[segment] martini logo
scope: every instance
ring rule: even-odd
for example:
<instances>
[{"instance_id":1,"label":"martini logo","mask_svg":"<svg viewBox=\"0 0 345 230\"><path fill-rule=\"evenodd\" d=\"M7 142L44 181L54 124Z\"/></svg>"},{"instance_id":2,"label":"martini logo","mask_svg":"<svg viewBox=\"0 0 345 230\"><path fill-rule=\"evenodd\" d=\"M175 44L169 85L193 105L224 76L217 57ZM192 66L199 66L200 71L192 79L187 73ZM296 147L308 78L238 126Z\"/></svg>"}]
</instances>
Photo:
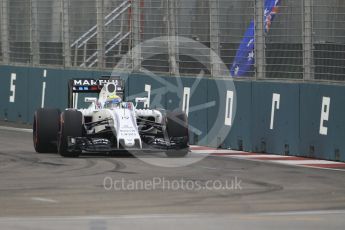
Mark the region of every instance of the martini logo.
<instances>
[{"instance_id":1,"label":"martini logo","mask_svg":"<svg viewBox=\"0 0 345 230\"><path fill-rule=\"evenodd\" d=\"M90 79L81 79L77 80L73 80L73 86L77 86L75 87L82 86L103 86L109 83L113 83L118 86L122 86L123 85L123 81L121 80L108 80L102 79L98 80Z\"/></svg>"}]
</instances>

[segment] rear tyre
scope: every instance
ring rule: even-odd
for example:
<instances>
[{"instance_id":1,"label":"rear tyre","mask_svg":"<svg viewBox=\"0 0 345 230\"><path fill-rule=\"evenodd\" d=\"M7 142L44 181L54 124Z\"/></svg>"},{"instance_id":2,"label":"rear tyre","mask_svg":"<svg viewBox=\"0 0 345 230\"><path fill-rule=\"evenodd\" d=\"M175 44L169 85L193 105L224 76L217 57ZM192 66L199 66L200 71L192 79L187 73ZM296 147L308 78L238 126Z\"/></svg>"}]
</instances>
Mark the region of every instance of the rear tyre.
<instances>
[{"instance_id":1,"label":"rear tyre","mask_svg":"<svg viewBox=\"0 0 345 230\"><path fill-rule=\"evenodd\" d=\"M66 157L79 157L81 151L68 151L68 138L71 137L82 137L82 113L78 111L74 110L65 110L61 115L61 122L59 135L58 144L58 151L61 156Z\"/></svg>"},{"instance_id":2,"label":"rear tyre","mask_svg":"<svg viewBox=\"0 0 345 230\"><path fill-rule=\"evenodd\" d=\"M175 141L179 143L177 149L169 150L165 154L169 157L177 158L180 157L184 157L188 154L189 150L189 139L188 120L186 114L183 112L169 112L166 116L166 129L169 139Z\"/></svg>"},{"instance_id":3,"label":"rear tyre","mask_svg":"<svg viewBox=\"0 0 345 230\"><path fill-rule=\"evenodd\" d=\"M57 153L57 137L59 129L59 123L60 111L57 109L39 109L35 111L33 125L33 140L35 151L38 153Z\"/></svg>"}]
</instances>

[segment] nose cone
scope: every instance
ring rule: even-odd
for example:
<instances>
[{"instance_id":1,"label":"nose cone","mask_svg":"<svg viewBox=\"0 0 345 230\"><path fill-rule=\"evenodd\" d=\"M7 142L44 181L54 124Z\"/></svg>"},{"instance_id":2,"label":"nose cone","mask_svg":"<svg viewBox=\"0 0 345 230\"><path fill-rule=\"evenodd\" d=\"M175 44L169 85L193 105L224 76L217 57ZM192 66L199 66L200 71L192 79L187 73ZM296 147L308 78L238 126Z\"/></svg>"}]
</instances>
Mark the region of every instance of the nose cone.
<instances>
[{"instance_id":1,"label":"nose cone","mask_svg":"<svg viewBox=\"0 0 345 230\"><path fill-rule=\"evenodd\" d=\"M133 139L125 139L124 142L126 147L134 147L135 145L135 140Z\"/></svg>"}]
</instances>

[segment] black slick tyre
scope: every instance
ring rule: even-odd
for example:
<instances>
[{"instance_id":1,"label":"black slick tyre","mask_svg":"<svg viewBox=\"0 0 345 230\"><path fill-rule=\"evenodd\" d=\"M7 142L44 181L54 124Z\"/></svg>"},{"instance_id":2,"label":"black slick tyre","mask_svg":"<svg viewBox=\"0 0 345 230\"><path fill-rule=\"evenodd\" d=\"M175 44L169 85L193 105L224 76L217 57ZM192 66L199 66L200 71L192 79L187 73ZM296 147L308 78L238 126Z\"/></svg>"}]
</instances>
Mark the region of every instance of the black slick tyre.
<instances>
[{"instance_id":1,"label":"black slick tyre","mask_svg":"<svg viewBox=\"0 0 345 230\"><path fill-rule=\"evenodd\" d=\"M189 139L188 120L186 114L183 112L168 112L166 116L166 128L167 134L170 140L173 140L178 141L179 145L176 149L172 149L167 151L166 154L168 157L178 158L180 157L184 157L188 154L189 150Z\"/></svg>"},{"instance_id":2,"label":"black slick tyre","mask_svg":"<svg viewBox=\"0 0 345 230\"><path fill-rule=\"evenodd\" d=\"M66 157L79 157L81 151L69 151L68 148L68 138L71 137L82 137L82 128L83 130L82 123L82 113L78 111L74 110L65 110L61 115L61 119L60 117L61 122L59 135L58 142L58 152L61 156Z\"/></svg>"},{"instance_id":3,"label":"black slick tyre","mask_svg":"<svg viewBox=\"0 0 345 230\"><path fill-rule=\"evenodd\" d=\"M60 111L57 109L39 109L35 111L33 125L33 142L36 153L57 153L57 138L59 129L59 125Z\"/></svg>"}]
</instances>

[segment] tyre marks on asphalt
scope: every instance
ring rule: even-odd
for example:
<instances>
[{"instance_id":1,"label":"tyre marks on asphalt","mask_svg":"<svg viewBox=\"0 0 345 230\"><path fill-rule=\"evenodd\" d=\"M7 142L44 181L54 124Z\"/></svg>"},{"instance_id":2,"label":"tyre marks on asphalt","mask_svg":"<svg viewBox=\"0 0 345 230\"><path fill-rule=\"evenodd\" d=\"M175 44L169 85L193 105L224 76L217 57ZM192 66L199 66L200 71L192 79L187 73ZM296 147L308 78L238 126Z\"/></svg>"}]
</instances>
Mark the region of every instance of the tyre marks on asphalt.
<instances>
[{"instance_id":1,"label":"tyre marks on asphalt","mask_svg":"<svg viewBox=\"0 0 345 230\"><path fill-rule=\"evenodd\" d=\"M46 178L53 177L62 177L67 174L70 177L90 176L104 174L108 172L118 172L126 168L125 164L115 158L101 157L96 156L92 157L70 158L64 158L57 154L40 154L29 152L17 152L12 151L8 152L0 152L1 161L0 166L0 172L12 173L15 175L23 171L28 171L34 174L48 170L53 174L41 175Z\"/></svg>"}]
</instances>

